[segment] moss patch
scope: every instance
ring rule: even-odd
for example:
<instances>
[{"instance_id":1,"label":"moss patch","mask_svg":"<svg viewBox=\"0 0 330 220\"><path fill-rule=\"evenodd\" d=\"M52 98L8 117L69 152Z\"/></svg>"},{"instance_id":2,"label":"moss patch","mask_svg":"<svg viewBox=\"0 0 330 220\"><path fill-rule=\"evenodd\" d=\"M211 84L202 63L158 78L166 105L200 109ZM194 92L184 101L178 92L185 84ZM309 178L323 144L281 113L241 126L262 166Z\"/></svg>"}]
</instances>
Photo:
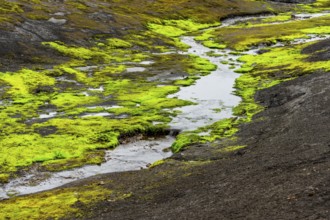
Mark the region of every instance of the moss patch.
<instances>
[{"instance_id":1,"label":"moss patch","mask_svg":"<svg viewBox=\"0 0 330 220\"><path fill-rule=\"evenodd\" d=\"M96 201L109 197L112 193L111 191L98 186L92 187L83 187L83 189L75 188L70 188L63 190L58 190L54 193L47 192L25 197L13 199L8 201L4 201L0 203L0 218L3 219L50 219L48 218L57 219L66 216L69 214L76 217L82 217L79 207L87 207L91 205Z\"/></svg>"},{"instance_id":2,"label":"moss patch","mask_svg":"<svg viewBox=\"0 0 330 220\"><path fill-rule=\"evenodd\" d=\"M292 22L271 24L259 23L248 25L240 25L228 27L217 29L209 33L210 36L213 36L214 41L221 44L225 43L227 45L231 48L238 50L245 50L252 46L262 44L271 44L275 43L279 41L291 41L298 38L308 38L308 34L322 34L329 33L329 28L328 24L330 19L330 15L323 16L305 20L292 20ZM275 17L271 19L277 19Z\"/></svg>"}]
</instances>

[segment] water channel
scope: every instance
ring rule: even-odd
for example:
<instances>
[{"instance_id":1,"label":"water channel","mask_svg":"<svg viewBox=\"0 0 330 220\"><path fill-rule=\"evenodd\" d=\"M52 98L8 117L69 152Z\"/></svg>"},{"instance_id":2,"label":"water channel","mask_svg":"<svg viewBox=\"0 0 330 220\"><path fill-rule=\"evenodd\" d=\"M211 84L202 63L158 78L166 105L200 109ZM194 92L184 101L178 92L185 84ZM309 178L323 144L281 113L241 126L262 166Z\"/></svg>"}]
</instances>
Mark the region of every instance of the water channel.
<instances>
[{"instance_id":1,"label":"water channel","mask_svg":"<svg viewBox=\"0 0 330 220\"><path fill-rule=\"evenodd\" d=\"M217 66L217 69L210 74L199 79L194 85L187 87L182 87L179 92L170 96L192 101L198 104L175 109L181 112L175 117L169 125L172 129L178 129L183 131L194 130L199 127L207 125L224 118L232 117L232 108L240 103L240 97L233 95L235 79L240 75L235 73L235 69L239 68L240 64L237 60L240 55L233 55L232 51L227 49L210 49L195 41L193 36L185 36L181 38L182 42L190 46L188 51L178 53L185 54L193 54L208 59ZM11 182L0 187L0 199L4 199L14 195L20 195L29 194L51 189L77 180L104 173L117 172L142 169L147 167L154 162L158 160L170 157L173 153L163 150L169 148L176 138L171 135L161 138L142 140L138 140L132 143L122 144L113 150L106 151L106 162L100 165L87 165L83 167L55 173L47 172L33 172L17 179L11 180ZM253 16L228 19L223 21L223 25L218 28L235 24L235 22L257 18ZM308 41L322 39L317 36L311 36L311 39L300 39L293 43L300 43ZM49 114L40 115L40 118L56 117L57 112L49 112ZM143 67L133 67L128 71L143 71ZM257 53L257 49L252 49L244 53L251 54ZM220 56L210 56L211 52ZM309 16L304 14L304 19ZM97 113L100 116L108 116ZM275 46L282 46L278 44Z\"/></svg>"}]
</instances>

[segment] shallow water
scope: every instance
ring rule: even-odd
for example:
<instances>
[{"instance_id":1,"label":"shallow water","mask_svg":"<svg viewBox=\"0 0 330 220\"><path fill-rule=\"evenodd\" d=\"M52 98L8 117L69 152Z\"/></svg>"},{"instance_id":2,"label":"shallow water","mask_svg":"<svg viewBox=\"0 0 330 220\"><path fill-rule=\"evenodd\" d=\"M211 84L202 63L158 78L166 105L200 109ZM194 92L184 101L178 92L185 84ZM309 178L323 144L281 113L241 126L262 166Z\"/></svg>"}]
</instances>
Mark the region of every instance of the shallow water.
<instances>
[{"instance_id":1,"label":"shallow water","mask_svg":"<svg viewBox=\"0 0 330 220\"><path fill-rule=\"evenodd\" d=\"M174 140L174 137L170 136L165 136L167 137L157 139L141 140L134 142L135 143L122 144L113 150L106 152L106 162L100 165L89 165L79 168L55 173L47 172L33 172L33 173L20 178L15 179L3 187L0 187L0 198L8 198L8 194L13 195L20 195L29 194L46 190L52 189L77 180L100 174L115 172L119 172L142 169L147 167L154 162L173 155L170 151L166 152L162 151L166 148L170 147Z\"/></svg>"},{"instance_id":2,"label":"shallow water","mask_svg":"<svg viewBox=\"0 0 330 220\"><path fill-rule=\"evenodd\" d=\"M147 69L143 67L131 67L129 68L128 69L127 67L126 72L130 73L135 72L143 72Z\"/></svg>"},{"instance_id":3,"label":"shallow water","mask_svg":"<svg viewBox=\"0 0 330 220\"><path fill-rule=\"evenodd\" d=\"M182 37L181 41L191 47L188 51L182 54L193 54L207 59L217 66L217 69L210 74L201 78L192 86L181 88L179 92L168 97L176 97L180 99L189 100L198 104L196 105L187 106L174 109L181 111L172 121L169 125L173 128L183 130L194 130L202 126L208 125L221 119L231 117L232 115L232 108L237 105L238 105L241 99L237 96L233 95L235 79L240 76L236 72L235 74L234 69L230 69L230 64L222 64L221 62L234 62L239 56L230 55L231 50L226 50L210 49L195 41L193 37ZM212 51L217 54L220 54L224 56L216 57L208 56L207 53ZM237 67L239 65L236 61Z\"/></svg>"}]
</instances>

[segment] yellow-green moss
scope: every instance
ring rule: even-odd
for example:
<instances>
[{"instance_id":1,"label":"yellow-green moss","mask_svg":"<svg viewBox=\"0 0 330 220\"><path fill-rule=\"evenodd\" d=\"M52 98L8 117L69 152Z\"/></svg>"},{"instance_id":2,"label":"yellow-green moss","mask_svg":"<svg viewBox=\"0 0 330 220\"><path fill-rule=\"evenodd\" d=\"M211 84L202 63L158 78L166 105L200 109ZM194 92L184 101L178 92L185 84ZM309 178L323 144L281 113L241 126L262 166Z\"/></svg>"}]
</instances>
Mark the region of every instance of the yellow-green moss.
<instances>
[{"instance_id":1,"label":"yellow-green moss","mask_svg":"<svg viewBox=\"0 0 330 220\"><path fill-rule=\"evenodd\" d=\"M226 45L217 43L211 40L205 40L207 41L203 41L202 44L207 47L214 49L225 49L226 47Z\"/></svg>"},{"instance_id":2,"label":"yellow-green moss","mask_svg":"<svg viewBox=\"0 0 330 220\"><path fill-rule=\"evenodd\" d=\"M291 18L291 13L283 13L285 14L281 14L274 16L269 17L262 19L262 22L270 23L275 22L280 22L289 21Z\"/></svg>"},{"instance_id":3,"label":"yellow-green moss","mask_svg":"<svg viewBox=\"0 0 330 220\"><path fill-rule=\"evenodd\" d=\"M7 94L15 97L24 96L28 95L32 93L40 86L52 86L55 84L55 80L51 77L47 76L44 72L38 72L31 70L27 69L23 69L15 73L9 73L1 74L0 76L0 80L10 85L10 89L7 92Z\"/></svg>"},{"instance_id":4,"label":"yellow-green moss","mask_svg":"<svg viewBox=\"0 0 330 220\"><path fill-rule=\"evenodd\" d=\"M188 70L188 74L189 73L193 75L199 74L202 75L206 75L210 73L212 71L216 70L217 66L208 60L204 58L193 55L190 55L191 62L191 66Z\"/></svg>"},{"instance_id":5,"label":"yellow-green moss","mask_svg":"<svg viewBox=\"0 0 330 220\"><path fill-rule=\"evenodd\" d=\"M185 34L189 32L197 31L198 30L207 28L212 26L216 26L220 24L221 23L203 24L189 20L162 20L160 24L154 23L150 23L148 24L148 28L154 32L164 35L168 37L177 37Z\"/></svg>"},{"instance_id":6,"label":"yellow-green moss","mask_svg":"<svg viewBox=\"0 0 330 220\"><path fill-rule=\"evenodd\" d=\"M290 41L299 38L308 38L307 34L322 34L329 33L329 29L330 15L325 15L323 16L309 19L305 20L293 20L290 22L274 24L267 24L261 23L253 24L246 26L238 25L214 30L209 32L207 36L213 36L213 40L221 44L225 43L229 47L238 50L246 50L251 46L258 45L262 43L275 43L279 41Z\"/></svg>"},{"instance_id":7,"label":"yellow-green moss","mask_svg":"<svg viewBox=\"0 0 330 220\"><path fill-rule=\"evenodd\" d=\"M153 168L157 166L161 165L165 163L165 160L159 160L155 162L150 165L149 168Z\"/></svg>"},{"instance_id":8,"label":"yellow-green moss","mask_svg":"<svg viewBox=\"0 0 330 220\"><path fill-rule=\"evenodd\" d=\"M0 184L5 183L7 183L9 180L10 175L8 174L0 174Z\"/></svg>"},{"instance_id":9,"label":"yellow-green moss","mask_svg":"<svg viewBox=\"0 0 330 220\"><path fill-rule=\"evenodd\" d=\"M310 34L330 34L330 26L320 26L322 27L318 27L303 29L302 32Z\"/></svg>"},{"instance_id":10,"label":"yellow-green moss","mask_svg":"<svg viewBox=\"0 0 330 220\"><path fill-rule=\"evenodd\" d=\"M218 150L223 153L228 153L242 149L246 147L247 146L230 146L226 147L222 149Z\"/></svg>"},{"instance_id":11,"label":"yellow-green moss","mask_svg":"<svg viewBox=\"0 0 330 220\"><path fill-rule=\"evenodd\" d=\"M107 43L110 47L115 48L128 48L132 47L132 44L128 42L121 39L115 38L110 38L112 39L107 39Z\"/></svg>"},{"instance_id":12,"label":"yellow-green moss","mask_svg":"<svg viewBox=\"0 0 330 220\"><path fill-rule=\"evenodd\" d=\"M183 86L189 86L193 84L195 84L193 83L197 80L195 78L191 78L187 77L187 78L181 80L177 80L173 83L176 85Z\"/></svg>"},{"instance_id":13,"label":"yellow-green moss","mask_svg":"<svg viewBox=\"0 0 330 220\"><path fill-rule=\"evenodd\" d=\"M202 127L197 129L198 130L192 131L184 132L178 135L175 142L171 145L172 151L177 152L181 150L181 149L189 146L193 144L200 143L212 142L218 139L224 138L226 137L230 137L235 134L238 130L237 125L238 125L240 121L235 118L231 118L227 119L224 119L207 126ZM205 135L199 135L202 133L209 133Z\"/></svg>"},{"instance_id":14,"label":"yellow-green moss","mask_svg":"<svg viewBox=\"0 0 330 220\"><path fill-rule=\"evenodd\" d=\"M90 206L95 202L106 198L111 196L112 191L106 189L99 186L88 187L78 188L70 188L62 190L57 190L53 192L46 192L35 195L17 198L6 201L2 201L0 204L0 219L58 219L66 216L69 214L78 217L82 217L82 211L80 211L79 207L86 207Z\"/></svg>"}]
</instances>

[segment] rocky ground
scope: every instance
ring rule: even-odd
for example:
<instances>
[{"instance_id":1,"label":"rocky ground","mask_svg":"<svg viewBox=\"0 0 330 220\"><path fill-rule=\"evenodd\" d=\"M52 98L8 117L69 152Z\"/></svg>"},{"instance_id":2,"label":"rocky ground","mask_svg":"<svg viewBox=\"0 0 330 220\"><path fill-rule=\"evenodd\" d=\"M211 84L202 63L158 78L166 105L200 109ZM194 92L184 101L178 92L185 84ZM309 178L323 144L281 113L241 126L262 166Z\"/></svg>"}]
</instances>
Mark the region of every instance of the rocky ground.
<instances>
[{"instance_id":1,"label":"rocky ground","mask_svg":"<svg viewBox=\"0 0 330 220\"><path fill-rule=\"evenodd\" d=\"M100 176L79 182L74 184L75 186L84 184L99 183L111 188L125 188L132 196L122 201L102 201L91 209L86 208L87 214L85 219L329 219L330 195L329 183L330 179L330 138L329 134L330 124L329 118L330 110L330 74L326 72L311 74L261 91L256 94L256 100L266 107L265 111L255 116L252 123L243 125L237 135L241 144L247 145L247 147L234 153L220 154L221 142L214 145L199 145L193 146L173 156L169 162L151 169L136 172L118 173ZM194 161L198 165L188 168L181 168L182 161ZM313 45L306 49L306 53L311 52L321 44L329 44L329 40Z\"/></svg>"},{"instance_id":2,"label":"rocky ground","mask_svg":"<svg viewBox=\"0 0 330 220\"><path fill-rule=\"evenodd\" d=\"M261 104L265 110L253 116L253 121L240 125L238 133L232 138L227 138L208 144L196 144L185 148L168 159L149 169L137 171L100 175L75 182L49 192L14 198L0 203L0 216L16 216L11 219L40 219L57 218L68 219L330 219L330 138L328 130L330 129L330 75L328 71L314 70L307 75L297 74L303 76L257 92L254 97L257 103ZM24 67L45 68L68 61L68 57L40 44L45 41L63 41L71 45L88 46L93 45L92 36L109 35L120 38L128 33L146 29L143 24L157 17L166 19L182 17L192 6L201 10L195 18L201 18L205 11L211 10L210 18L204 17L204 22L237 15L270 13L271 9L261 1L246 1L246 5L238 1L225 0L220 2L212 0L208 1L183 1L174 7L159 8L156 1L149 1L145 11L141 9L138 1L121 1L131 5L123 8L119 1L104 2L110 11L98 12L103 3L88 5L87 9L68 1L73 6L67 14L58 14L62 1L56 1L53 8L46 13L48 17L35 19L28 14L15 14L13 23L1 23L0 40L3 46L0 52L1 71L14 71ZM306 63L328 62L330 55L330 40L324 40L305 47L301 53L307 56ZM286 3L306 3L312 1L304 0L277 0L278 4L272 7L285 11L292 6ZM20 1L24 11L35 10L36 0L32 9L27 1ZM288 77L284 71L278 71L275 78L284 79ZM166 45L161 38L154 38L152 44ZM84 13L88 14L88 25L84 26L87 21L79 22L85 17ZM135 15L146 20L137 20ZM43 10L39 16L46 16ZM42 1L46 5L50 2ZM259 7L253 7L256 3Z\"/></svg>"}]
</instances>

